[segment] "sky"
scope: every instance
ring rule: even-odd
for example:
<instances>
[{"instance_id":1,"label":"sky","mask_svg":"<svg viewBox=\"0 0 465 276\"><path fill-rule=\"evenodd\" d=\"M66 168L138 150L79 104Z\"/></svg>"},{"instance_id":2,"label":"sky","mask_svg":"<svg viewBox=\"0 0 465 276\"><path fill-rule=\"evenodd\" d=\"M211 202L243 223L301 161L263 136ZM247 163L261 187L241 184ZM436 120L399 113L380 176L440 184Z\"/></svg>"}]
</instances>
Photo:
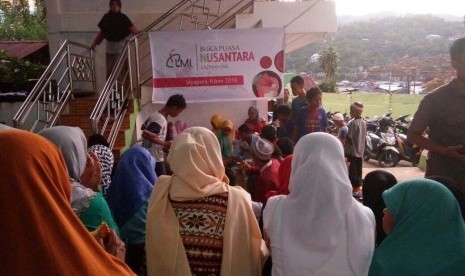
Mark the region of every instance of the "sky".
<instances>
[{"instance_id":1,"label":"sky","mask_svg":"<svg viewBox=\"0 0 465 276\"><path fill-rule=\"evenodd\" d=\"M392 12L404 14L449 14L463 17L465 14L465 0L336 0L336 14L338 15L356 15L354 16L364 15L372 13Z\"/></svg>"}]
</instances>

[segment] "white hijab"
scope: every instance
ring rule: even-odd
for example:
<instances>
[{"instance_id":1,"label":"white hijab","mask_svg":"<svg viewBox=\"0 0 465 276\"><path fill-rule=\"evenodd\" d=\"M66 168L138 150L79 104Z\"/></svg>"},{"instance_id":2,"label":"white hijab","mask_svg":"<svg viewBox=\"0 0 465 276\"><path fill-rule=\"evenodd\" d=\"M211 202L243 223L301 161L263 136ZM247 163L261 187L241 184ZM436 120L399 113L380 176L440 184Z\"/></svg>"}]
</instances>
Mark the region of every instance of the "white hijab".
<instances>
[{"instance_id":1,"label":"white hijab","mask_svg":"<svg viewBox=\"0 0 465 276\"><path fill-rule=\"evenodd\" d=\"M281 263L309 275L325 265L332 256L342 240L347 240L348 257L352 272L347 274L363 275L367 274L374 248L374 218L371 212L352 197L352 187L349 180L342 146L339 140L331 135L324 133L313 133L302 137L296 145L293 156L289 189L291 193L287 196L283 196L277 200L270 199L265 211L274 209L279 211L271 213L273 217L279 216L282 221L281 228L272 230L281 233L279 240L271 240L271 244L276 243L283 251ZM265 227L271 222L265 220ZM280 204L279 208L275 207Z\"/></svg>"}]
</instances>

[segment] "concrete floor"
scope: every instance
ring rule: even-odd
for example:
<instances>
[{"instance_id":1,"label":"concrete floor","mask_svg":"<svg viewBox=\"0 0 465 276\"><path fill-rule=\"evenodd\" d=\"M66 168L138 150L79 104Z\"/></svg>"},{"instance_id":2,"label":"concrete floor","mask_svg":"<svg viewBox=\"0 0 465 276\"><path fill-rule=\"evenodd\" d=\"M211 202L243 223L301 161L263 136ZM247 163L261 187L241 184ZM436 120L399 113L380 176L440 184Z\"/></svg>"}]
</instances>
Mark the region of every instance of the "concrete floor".
<instances>
[{"instance_id":1,"label":"concrete floor","mask_svg":"<svg viewBox=\"0 0 465 276\"><path fill-rule=\"evenodd\" d=\"M400 161L396 167L390 168L383 168L379 167L376 160L370 160L368 161L364 161L363 166L363 177L369 172L379 169L385 170L393 174L397 179L399 181L417 178L424 178L424 172L417 167L413 167L409 162L404 161Z\"/></svg>"}]
</instances>

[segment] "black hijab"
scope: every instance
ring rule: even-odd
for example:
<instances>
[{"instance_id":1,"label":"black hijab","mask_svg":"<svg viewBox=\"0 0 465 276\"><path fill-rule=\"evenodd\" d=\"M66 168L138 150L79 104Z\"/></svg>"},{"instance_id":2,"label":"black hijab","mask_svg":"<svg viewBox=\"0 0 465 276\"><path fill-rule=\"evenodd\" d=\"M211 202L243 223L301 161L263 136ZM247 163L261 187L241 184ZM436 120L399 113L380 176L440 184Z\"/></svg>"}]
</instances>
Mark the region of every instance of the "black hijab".
<instances>
[{"instance_id":1,"label":"black hijab","mask_svg":"<svg viewBox=\"0 0 465 276\"><path fill-rule=\"evenodd\" d=\"M366 175L363 181L363 204L368 207L372 210L375 216L376 222L376 247L383 241L386 236L382 226L383 210L386 206L382 198L382 193L386 190L394 186L398 182L394 175L386 171L382 170L376 170L371 172Z\"/></svg>"}]
</instances>

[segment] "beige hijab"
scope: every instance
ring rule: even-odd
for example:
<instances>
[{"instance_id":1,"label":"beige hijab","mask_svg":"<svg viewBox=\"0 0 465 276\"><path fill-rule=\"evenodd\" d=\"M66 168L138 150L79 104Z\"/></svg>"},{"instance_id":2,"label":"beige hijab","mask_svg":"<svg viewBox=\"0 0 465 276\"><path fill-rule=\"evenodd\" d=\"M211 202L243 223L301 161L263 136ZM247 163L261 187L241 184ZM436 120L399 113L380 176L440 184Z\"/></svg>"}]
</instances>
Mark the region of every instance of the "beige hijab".
<instances>
[{"instance_id":1,"label":"beige hijab","mask_svg":"<svg viewBox=\"0 0 465 276\"><path fill-rule=\"evenodd\" d=\"M250 195L240 188L230 187L227 183L218 140L210 130L202 127L192 127L187 129L176 138L168 156L168 161L173 172L173 176L163 176L158 179L149 202L146 229L146 243L147 265L149 275L191 275L190 269L179 231L179 223L170 203L170 199L178 201L194 200L216 194L229 192L223 243L223 258L221 268L221 275L260 275L264 254L261 250L262 241L259 228L251 207Z\"/></svg>"}]
</instances>

